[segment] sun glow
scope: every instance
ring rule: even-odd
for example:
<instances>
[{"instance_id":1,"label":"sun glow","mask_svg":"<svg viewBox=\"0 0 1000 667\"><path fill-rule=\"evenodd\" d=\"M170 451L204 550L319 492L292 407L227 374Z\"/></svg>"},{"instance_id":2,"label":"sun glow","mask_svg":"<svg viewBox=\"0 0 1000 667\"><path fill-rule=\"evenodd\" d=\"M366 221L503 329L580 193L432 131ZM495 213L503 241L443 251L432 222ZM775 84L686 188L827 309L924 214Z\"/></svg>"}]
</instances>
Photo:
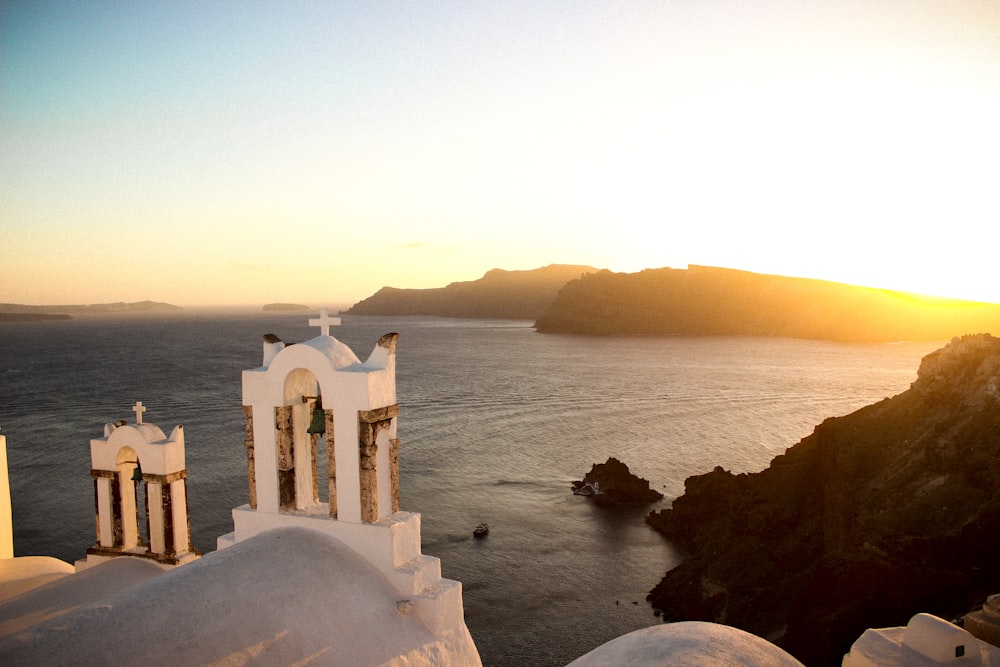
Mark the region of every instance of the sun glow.
<instances>
[{"instance_id":1,"label":"sun glow","mask_svg":"<svg viewBox=\"0 0 1000 667\"><path fill-rule=\"evenodd\" d=\"M424 288L478 277L491 268L528 269L555 263L583 264L619 271L698 264L999 302L1000 285L992 276L1000 210L994 187L1000 180L1000 50L1000 5L969 2L899 2L736 3L714 0L705 3L585 4L566 14L546 5L524 8L437 6L395 11L321 5L284 15L278 31L270 5L250 3L238 18L211 11L196 22L166 6L122 9L122 17L82 5L64 16L36 15L29 5L12 7L0 27L0 180L0 237L8 278L0 283L0 301L44 303L151 299L182 303L360 300L384 285Z\"/></svg>"}]
</instances>

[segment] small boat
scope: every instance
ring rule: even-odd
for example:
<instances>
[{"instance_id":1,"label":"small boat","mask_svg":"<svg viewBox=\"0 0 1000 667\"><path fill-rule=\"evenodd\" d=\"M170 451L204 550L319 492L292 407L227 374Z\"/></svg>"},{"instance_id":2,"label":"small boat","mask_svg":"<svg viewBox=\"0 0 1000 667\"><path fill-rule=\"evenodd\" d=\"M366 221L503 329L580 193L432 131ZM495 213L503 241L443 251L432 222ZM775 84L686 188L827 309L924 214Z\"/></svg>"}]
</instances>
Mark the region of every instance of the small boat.
<instances>
[{"instance_id":1,"label":"small boat","mask_svg":"<svg viewBox=\"0 0 1000 667\"><path fill-rule=\"evenodd\" d=\"M477 538L485 537L490 531L490 526L487 522L483 522L476 526L473 532L473 536Z\"/></svg>"}]
</instances>

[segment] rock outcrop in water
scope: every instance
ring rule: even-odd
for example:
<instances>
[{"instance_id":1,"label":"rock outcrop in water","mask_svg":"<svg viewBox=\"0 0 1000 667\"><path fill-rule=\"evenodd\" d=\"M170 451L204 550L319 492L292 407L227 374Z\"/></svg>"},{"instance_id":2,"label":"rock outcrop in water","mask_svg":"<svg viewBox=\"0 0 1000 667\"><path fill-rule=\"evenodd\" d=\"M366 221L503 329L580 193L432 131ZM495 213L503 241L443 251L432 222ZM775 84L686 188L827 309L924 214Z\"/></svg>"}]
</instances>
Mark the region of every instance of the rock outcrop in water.
<instances>
[{"instance_id":1,"label":"rock outcrop in water","mask_svg":"<svg viewBox=\"0 0 1000 667\"><path fill-rule=\"evenodd\" d=\"M478 280L452 283L442 288L420 289L404 289L384 287L376 293L348 309L344 314L359 315L413 315L468 318L535 319L542 315L564 285L569 281L596 270L592 267L571 265L550 265L542 268L526 271L491 270Z\"/></svg>"},{"instance_id":2,"label":"rock outcrop in water","mask_svg":"<svg viewBox=\"0 0 1000 667\"><path fill-rule=\"evenodd\" d=\"M587 473L582 481L575 481L572 485L575 494L590 496L597 503L613 505L627 505L646 504L662 500L662 494L650 488L648 481L631 473L628 466L611 456L604 464L593 464L591 471Z\"/></svg>"},{"instance_id":3,"label":"rock outcrop in water","mask_svg":"<svg viewBox=\"0 0 1000 667\"><path fill-rule=\"evenodd\" d=\"M948 340L955 332L1000 330L1000 305L924 297L911 294L810 279L760 274L724 268L690 266L687 270L664 268L631 273L596 272L567 283L535 324L537 332L600 335L637 334L674 335L730 335L767 336L850 341Z\"/></svg>"},{"instance_id":4,"label":"rock outcrop in water","mask_svg":"<svg viewBox=\"0 0 1000 667\"><path fill-rule=\"evenodd\" d=\"M732 625L773 640L810 666L835 665L865 628L904 625L915 612L929 612L945 618L956 617L1000 590L1000 339L987 335L963 336L924 358L910 390L843 417L828 419L760 473L734 475L720 468L686 480L684 494L669 509L649 514L648 523L687 550L690 557L668 573L647 598L666 620L710 620Z\"/></svg>"}]
</instances>

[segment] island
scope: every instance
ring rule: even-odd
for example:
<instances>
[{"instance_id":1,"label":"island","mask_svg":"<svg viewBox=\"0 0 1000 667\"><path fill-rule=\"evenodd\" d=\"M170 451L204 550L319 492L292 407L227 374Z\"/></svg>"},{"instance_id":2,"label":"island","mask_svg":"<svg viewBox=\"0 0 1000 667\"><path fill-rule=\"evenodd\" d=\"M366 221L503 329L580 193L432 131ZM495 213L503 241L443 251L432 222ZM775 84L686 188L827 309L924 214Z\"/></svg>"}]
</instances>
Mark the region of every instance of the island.
<instances>
[{"instance_id":1,"label":"island","mask_svg":"<svg viewBox=\"0 0 1000 667\"><path fill-rule=\"evenodd\" d=\"M265 312L296 312L311 311L310 307L306 305L289 303L271 303L263 306L262 310Z\"/></svg>"},{"instance_id":2,"label":"island","mask_svg":"<svg viewBox=\"0 0 1000 667\"><path fill-rule=\"evenodd\" d=\"M838 665L854 640L867 628L902 626L918 611L953 619L983 603L1000 589L1000 341L987 334L961 336L923 359L911 389L845 416L828 419L759 473L735 475L721 468L685 480L685 492L667 509L650 513L646 522L688 553L686 560L666 574L647 598L665 621L708 620L741 628L777 643L809 666Z\"/></svg>"},{"instance_id":3,"label":"island","mask_svg":"<svg viewBox=\"0 0 1000 667\"><path fill-rule=\"evenodd\" d=\"M136 302L118 302L82 305L31 305L6 303L0 304L0 320L15 321L72 319L71 315L98 315L121 314L158 313L178 312L184 310L178 306L167 303L150 301Z\"/></svg>"},{"instance_id":4,"label":"island","mask_svg":"<svg viewBox=\"0 0 1000 667\"><path fill-rule=\"evenodd\" d=\"M357 303L341 314L349 315L375 315L390 316L411 315L468 318L535 320L545 312L561 288L569 281L598 270L588 266L554 264L533 270L513 271L493 269L476 281L455 282L441 288L415 289L384 287L373 295Z\"/></svg>"},{"instance_id":5,"label":"island","mask_svg":"<svg viewBox=\"0 0 1000 667\"><path fill-rule=\"evenodd\" d=\"M636 273L595 272L567 283L535 324L537 332L597 335L729 335L783 337L858 342L892 342L906 340L946 341L957 333L1000 330L1000 305L931 297L811 279L760 274L730 269L692 265L685 269L649 269Z\"/></svg>"},{"instance_id":6,"label":"island","mask_svg":"<svg viewBox=\"0 0 1000 667\"><path fill-rule=\"evenodd\" d=\"M20 312L0 312L0 322L18 322L41 321L68 320L73 319L70 315L64 314L36 312L32 313Z\"/></svg>"}]
</instances>

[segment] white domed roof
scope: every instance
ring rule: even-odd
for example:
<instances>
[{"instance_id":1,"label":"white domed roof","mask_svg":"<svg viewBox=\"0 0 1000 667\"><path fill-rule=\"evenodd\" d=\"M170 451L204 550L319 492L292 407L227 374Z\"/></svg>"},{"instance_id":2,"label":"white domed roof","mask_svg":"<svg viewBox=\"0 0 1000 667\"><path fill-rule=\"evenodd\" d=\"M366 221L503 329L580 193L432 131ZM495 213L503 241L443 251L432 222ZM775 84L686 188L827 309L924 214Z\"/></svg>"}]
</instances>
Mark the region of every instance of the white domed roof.
<instances>
[{"instance_id":1,"label":"white domed roof","mask_svg":"<svg viewBox=\"0 0 1000 667\"><path fill-rule=\"evenodd\" d=\"M100 583L124 581L122 569L156 568L155 564L128 558L118 558L53 583L75 594L73 606L50 611L59 590L40 587L17 601L17 616L32 618L36 624L0 637L0 662L7 664L105 664L117 661L138 664L240 664L381 665L387 667L436 667L480 664L477 650L465 625L437 635L427 628L416 612L411 614L386 576L345 545L328 535L301 528L280 528L261 534L149 579L141 571L127 580L135 585L108 587ZM92 600L81 599L88 590L97 596Z\"/></svg>"},{"instance_id":2,"label":"white domed roof","mask_svg":"<svg viewBox=\"0 0 1000 667\"><path fill-rule=\"evenodd\" d=\"M334 368L340 368L357 365L361 363L359 359L353 351L345 344L331 336L326 335L322 335L300 344L311 347L319 351L329 359Z\"/></svg>"},{"instance_id":3,"label":"white domed roof","mask_svg":"<svg viewBox=\"0 0 1000 667\"><path fill-rule=\"evenodd\" d=\"M604 644L572 662L568 667L614 667L625 665L637 667L802 667L801 663L780 648L761 638L741 630L727 626L703 622L679 622L654 626L629 633Z\"/></svg>"},{"instance_id":4,"label":"white domed roof","mask_svg":"<svg viewBox=\"0 0 1000 667\"><path fill-rule=\"evenodd\" d=\"M161 428L154 424L148 423L144 423L140 424L130 424L124 425L138 431L142 436L145 441L150 443L163 441L167 438Z\"/></svg>"}]
</instances>

